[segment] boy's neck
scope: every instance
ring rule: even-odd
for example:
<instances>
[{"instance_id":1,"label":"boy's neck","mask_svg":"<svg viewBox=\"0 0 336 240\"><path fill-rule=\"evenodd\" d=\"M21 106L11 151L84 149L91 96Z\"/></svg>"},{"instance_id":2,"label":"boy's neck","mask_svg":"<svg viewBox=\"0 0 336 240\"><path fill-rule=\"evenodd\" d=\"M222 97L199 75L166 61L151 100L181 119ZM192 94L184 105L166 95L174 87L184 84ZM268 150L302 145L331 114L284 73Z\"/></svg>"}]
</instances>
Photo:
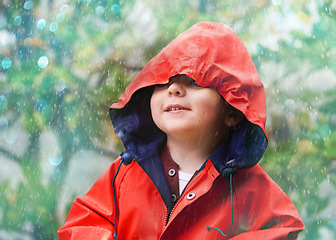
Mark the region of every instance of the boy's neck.
<instances>
[{"instance_id":1,"label":"boy's neck","mask_svg":"<svg viewBox=\"0 0 336 240\"><path fill-rule=\"evenodd\" d=\"M180 171L188 173L193 173L199 169L210 156L212 153L220 143L222 139L216 139L209 140L209 138L205 139L189 139L167 136L167 146L169 150L170 154L172 158L180 167Z\"/></svg>"}]
</instances>

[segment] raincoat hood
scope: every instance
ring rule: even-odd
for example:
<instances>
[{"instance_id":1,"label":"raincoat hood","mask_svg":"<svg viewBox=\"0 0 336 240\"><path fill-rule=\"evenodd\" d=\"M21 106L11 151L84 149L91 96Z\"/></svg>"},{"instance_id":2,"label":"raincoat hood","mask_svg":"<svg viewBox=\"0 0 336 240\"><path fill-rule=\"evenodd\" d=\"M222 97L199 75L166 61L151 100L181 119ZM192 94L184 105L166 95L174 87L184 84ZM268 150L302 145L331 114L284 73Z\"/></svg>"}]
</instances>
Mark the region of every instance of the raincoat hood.
<instances>
[{"instance_id":1,"label":"raincoat hood","mask_svg":"<svg viewBox=\"0 0 336 240\"><path fill-rule=\"evenodd\" d=\"M267 147L267 138L265 130L266 112L264 89L256 69L243 43L231 28L221 23L209 22L199 22L180 35L157 54L139 73L124 91L117 103L111 105L110 114L116 135L121 138L126 150L125 154L131 158L135 158L139 161L160 147L165 141L165 134L155 126L151 116L150 107L150 98L155 84L167 84L172 76L184 74L194 79L199 86L213 88L231 105L243 113L246 118L234 131L229 147L225 147L228 156L224 161L218 157L223 152L223 148L217 149L211 158L219 171L223 171L227 167L249 168L256 164L262 157Z\"/></svg>"}]
</instances>

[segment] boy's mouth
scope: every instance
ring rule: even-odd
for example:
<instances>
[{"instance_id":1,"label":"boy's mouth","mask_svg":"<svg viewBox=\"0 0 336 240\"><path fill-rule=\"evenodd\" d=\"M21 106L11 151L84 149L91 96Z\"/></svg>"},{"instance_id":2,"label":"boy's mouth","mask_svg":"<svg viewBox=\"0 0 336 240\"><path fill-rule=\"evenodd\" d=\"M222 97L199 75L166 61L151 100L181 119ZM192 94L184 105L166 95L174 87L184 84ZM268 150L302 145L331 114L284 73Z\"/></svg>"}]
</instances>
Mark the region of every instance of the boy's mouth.
<instances>
[{"instance_id":1,"label":"boy's mouth","mask_svg":"<svg viewBox=\"0 0 336 240\"><path fill-rule=\"evenodd\" d=\"M175 111L188 110L186 111L192 110L179 105L170 105L168 106L167 106L165 110L166 112Z\"/></svg>"}]
</instances>

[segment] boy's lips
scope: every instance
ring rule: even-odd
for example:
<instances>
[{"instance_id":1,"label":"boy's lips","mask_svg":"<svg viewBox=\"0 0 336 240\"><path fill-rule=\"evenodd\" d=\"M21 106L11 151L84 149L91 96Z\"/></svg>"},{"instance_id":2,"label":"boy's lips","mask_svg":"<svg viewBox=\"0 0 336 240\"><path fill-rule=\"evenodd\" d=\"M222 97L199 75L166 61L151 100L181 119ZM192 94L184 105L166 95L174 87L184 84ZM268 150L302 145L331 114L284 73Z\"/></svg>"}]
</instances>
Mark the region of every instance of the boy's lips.
<instances>
[{"instance_id":1,"label":"boy's lips","mask_svg":"<svg viewBox=\"0 0 336 240\"><path fill-rule=\"evenodd\" d=\"M192 110L188 108L178 104L174 104L172 105L168 105L165 109L164 111L166 112L175 111L188 111Z\"/></svg>"}]
</instances>

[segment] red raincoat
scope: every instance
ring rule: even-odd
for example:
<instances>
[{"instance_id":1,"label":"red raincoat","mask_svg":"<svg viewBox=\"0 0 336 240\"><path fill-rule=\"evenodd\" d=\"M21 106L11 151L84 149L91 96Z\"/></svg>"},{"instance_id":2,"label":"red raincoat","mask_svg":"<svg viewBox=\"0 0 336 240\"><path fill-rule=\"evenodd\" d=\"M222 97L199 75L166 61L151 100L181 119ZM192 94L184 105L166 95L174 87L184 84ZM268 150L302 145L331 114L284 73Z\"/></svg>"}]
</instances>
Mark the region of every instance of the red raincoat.
<instances>
[{"instance_id":1,"label":"red raincoat","mask_svg":"<svg viewBox=\"0 0 336 240\"><path fill-rule=\"evenodd\" d=\"M296 239L297 235L304 227L299 215L293 204L282 190L272 180L257 163L261 158L267 146L267 139L265 131L266 112L263 86L252 61L243 44L234 32L224 24L218 23L201 22L195 25L175 39L147 64L126 89L117 103L111 106L110 112L115 133L121 138L126 150L97 181L86 195L74 201L65 224L58 232L60 240L67 239L144 239L231 239L235 240L256 239ZM154 124L150 115L149 102L154 85L167 83L169 78L179 74L184 74L194 79L199 86L215 88L232 106L243 112L246 118L235 130L230 141L222 143L193 177L176 204L172 202L159 153L161 148L165 145L166 137Z\"/></svg>"}]
</instances>

